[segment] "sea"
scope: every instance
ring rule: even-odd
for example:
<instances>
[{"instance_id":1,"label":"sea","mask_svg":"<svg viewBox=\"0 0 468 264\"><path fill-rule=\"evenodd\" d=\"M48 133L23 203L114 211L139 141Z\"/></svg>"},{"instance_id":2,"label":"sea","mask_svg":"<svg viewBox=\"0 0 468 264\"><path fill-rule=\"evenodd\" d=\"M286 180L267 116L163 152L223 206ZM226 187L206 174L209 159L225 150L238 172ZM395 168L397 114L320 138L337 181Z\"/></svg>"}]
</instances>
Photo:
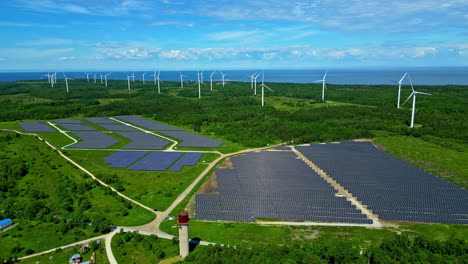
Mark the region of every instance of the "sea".
<instances>
[{"instance_id":1,"label":"sea","mask_svg":"<svg viewBox=\"0 0 468 264\"><path fill-rule=\"evenodd\" d=\"M382 68L370 69L363 69L359 68L349 69L329 69L326 78L326 83L335 84L358 84L365 85L396 84L392 81L399 81L404 74L408 72L413 84L418 85L468 85L468 67L420 67L418 68L396 68L386 69ZM327 70L317 69L293 69L257 70L253 69L250 70L203 71L203 78L204 82L209 82L210 76L214 71L213 81L220 81L222 77L221 73L225 74L225 81L237 81L250 82L251 78L247 76L256 73L264 73L264 82L295 83L311 83L322 79ZM47 79L45 75L49 72L0 72L0 82L6 82L28 80ZM96 76L98 82L100 82L100 73L105 74L112 73L108 76L108 80L127 80L127 74L132 75L134 72L135 80L142 80L144 71L130 71L126 72L120 71L87 71L91 80L94 78L93 73L97 73ZM184 81L197 81L197 71L186 71L160 71L160 79L163 81L180 81L179 77L182 72ZM76 71L72 72L57 72L57 79L63 79L64 73L68 78L77 79L86 79L86 75L84 71ZM145 81L153 81L152 71L148 71L145 77ZM403 84L409 84L409 79L405 78ZM258 76L257 82L261 82L262 76Z\"/></svg>"}]
</instances>

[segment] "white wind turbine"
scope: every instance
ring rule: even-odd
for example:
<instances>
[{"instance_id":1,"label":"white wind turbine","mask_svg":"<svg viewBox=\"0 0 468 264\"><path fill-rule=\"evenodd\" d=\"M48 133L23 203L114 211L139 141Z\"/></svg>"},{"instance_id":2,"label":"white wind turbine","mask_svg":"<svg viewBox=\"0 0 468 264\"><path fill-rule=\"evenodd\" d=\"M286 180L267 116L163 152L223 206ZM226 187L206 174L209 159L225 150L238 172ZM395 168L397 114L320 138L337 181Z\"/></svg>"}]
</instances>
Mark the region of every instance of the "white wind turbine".
<instances>
[{"instance_id":1,"label":"white wind turbine","mask_svg":"<svg viewBox=\"0 0 468 264\"><path fill-rule=\"evenodd\" d=\"M105 86L108 87L107 82L107 76L108 76L112 73L107 73L109 74L104 75L105 81Z\"/></svg>"},{"instance_id":2,"label":"white wind turbine","mask_svg":"<svg viewBox=\"0 0 468 264\"><path fill-rule=\"evenodd\" d=\"M273 92L273 90L264 84L264 72L262 72L262 84L260 86L262 89L262 106L264 106L264 88L266 88Z\"/></svg>"},{"instance_id":3,"label":"white wind turbine","mask_svg":"<svg viewBox=\"0 0 468 264\"><path fill-rule=\"evenodd\" d=\"M57 83L57 74L55 71L53 75L54 79L54 83Z\"/></svg>"},{"instance_id":4,"label":"white wind turbine","mask_svg":"<svg viewBox=\"0 0 468 264\"><path fill-rule=\"evenodd\" d=\"M328 70L324 75L323 79L321 80L317 80L313 82L322 82L322 101L325 102L324 96L326 87L325 81L326 83L326 76L328 72Z\"/></svg>"},{"instance_id":5,"label":"white wind turbine","mask_svg":"<svg viewBox=\"0 0 468 264\"><path fill-rule=\"evenodd\" d=\"M401 89L402 83L404 79L408 73L406 72L400 80L399 82L393 81L391 81L397 84L398 84L398 93L397 104L397 108L400 108L400 101Z\"/></svg>"},{"instance_id":6,"label":"white wind turbine","mask_svg":"<svg viewBox=\"0 0 468 264\"><path fill-rule=\"evenodd\" d=\"M103 83L103 76L101 72L100 74L100 79L102 85Z\"/></svg>"},{"instance_id":7,"label":"white wind turbine","mask_svg":"<svg viewBox=\"0 0 468 264\"><path fill-rule=\"evenodd\" d=\"M148 73L146 72L142 74L142 81L144 85L145 83L145 75Z\"/></svg>"},{"instance_id":8,"label":"white wind turbine","mask_svg":"<svg viewBox=\"0 0 468 264\"><path fill-rule=\"evenodd\" d=\"M179 79L180 77L181 87L182 89L183 87L183 77L185 77L185 75L184 75L180 72L179 71L180 76Z\"/></svg>"},{"instance_id":9,"label":"white wind turbine","mask_svg":"<svg viewBox=\"0 0 468 264\"><path fill-rule=\"evenodd\" d=\"M160 79L160 72L159 70L157 74L156 75L156 70L153 75L150 75L150 77L153 76L154 78L154 82L155 86L157 84L158 89L158 93L160 93L160 82L163 82Z\"/></svg>"},{"instance_id":10,"label":"white wind turbine","mask_svg":"<svg viewBox=\"0 0 468 264\"><path fill-rule=\"evenodd\" d=\"M213 86L212 84L213 80L213 75L214 75L216 71L213 71L210 76L210 89L212 92L213 88L212 90Z\"/></svg>"},{"instance_id":11,"label":"white wind turbine","mask_svg":"<svg viewBox=\"0 0 468 264\"><path fill-rule=\"evenodd\" d=\"M262 73L258 73L257 75L253 77L254 79L254 95L257 95L257 83L256 85L257 79Z\"/></svg>"},{"instance_id":12,"label":"white wind turbine","mask_svg":"<svg viewBox=\"0 0 468 264\"><path fill-rule=\"evenodd\" d=\"M204 84L201 78L202 74L201 73L197 73L198 82L197 80L198 85L199 95L199 99L201 99L201 84Z\"/></svg>"},{"instance_id":13,"label":"white wind turbine","mask_svg":"<svg viewBox=\"0 0 468 264\"><path fill-rule=\"evenodd\" d=\"M428 95L432 95L432 94L421 92L415 91L413 87L411 79L408 73L408 76L410 83L412 91L412 92L410 95L401 106L402 106L412 97L413 97L412 112L411 118L411 122L409 127L412 128L414 127L415 106L416 104L416 96L417 94Z\"/></svg>"},{"instance_id":14,"label":"white wind turbine","mask_svg":"<svg viewBox=\"0 0 468 264\"><path fill-rule=\"evenodd\" d=\"M45 74L47 75L42 75L48 77L48 83L51 83L51 77L50 73Z\"/></svg>"},{"instance_id":15,"label":"white wind turbine","mask_svg":"<svg viewBox=\"0 0 468 264\"><path fill-rule=\"evenodd\" d=\"M97 73L93 73L94 78L94 82L96 85L96 77Z\"/></svg>"},{"instance_id":16,"label":"white wind turbine","mask_svg":"<svg viewBox=\"0 0 468 264\"><path fill-rule=\"evenodd\" d=\"M89 75L92 73L85 73L87 78L87 82L89 83Z\"/></svg>"},{"instance_id":17,"label":"white wind turbine","mask_svg":"<svg viewBox=\"0 0 468 264\"><path fill-rule=\"evenodd\" d=\"M132 76L131 76L126 73L125 73L127 77L128 85L128 90L130 90L130 78L132 78ZM134 75L133 76L134 78Z\"/></svg>"},{"instance_id":18,"label":"white wind turbine","mask_svg":"<svg viewBox=\"0 0 468 264\"><path fill-rule=\"evenodd\" d=\"M63 73L66 85L66 89L67 93L69 93L68 80L72 80L74 79L67 78L65 74L66 73Z\"/></svg>"},{"instance_id":19,"label":"white wind turbine","mask_svg":"<svg viewBox=\"0 0 468 264\"><path fill-rule=\"evenodd\" d=\"M223 88L225 85L225 76L228 75L223 73L223 72L220 72L222 76L222 82Z\"/></svg>"},{"instance_id":20,"label":"white wind turbine","mask_svg":"<svg viewBox=\"0 0 468 264\"><path fill-rule=\"evenodd\" d=\"M51 84L52 89L54 87L54 83L56 83L56 73L55 73L51 75L50 74L51 79L51 83L50 81Z\"/></svg>"},{"instance_id":21,"label":"white wind turbine","mask_svg":"<svg viewBox=\"0 0 468 264\"><path fill-rule=\"evenodd\" d=\"M257 73L256 71L255 73L251 75L246 75L251 78L251 89L255 88L254 87L254 77Z\"/></svg>"}]
</instances>

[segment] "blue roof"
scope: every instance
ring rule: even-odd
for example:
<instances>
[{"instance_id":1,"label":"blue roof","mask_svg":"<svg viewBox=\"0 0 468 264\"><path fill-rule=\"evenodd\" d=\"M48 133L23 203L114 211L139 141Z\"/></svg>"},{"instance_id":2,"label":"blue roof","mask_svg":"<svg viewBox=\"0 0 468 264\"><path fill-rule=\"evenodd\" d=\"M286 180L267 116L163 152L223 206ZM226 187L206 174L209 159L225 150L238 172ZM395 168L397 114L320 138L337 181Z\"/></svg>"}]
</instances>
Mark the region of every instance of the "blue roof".
<instances>
[{"instance_id":1,"label":"blue roof","mask_svg":"<svg viewBox=\"0 0 468 264\"><path fill-rule=\"evenodd\" d=\"M0 226L10 222L13 220L9 218L5 219L0 221Z\"/></svg>"}]
</instances>

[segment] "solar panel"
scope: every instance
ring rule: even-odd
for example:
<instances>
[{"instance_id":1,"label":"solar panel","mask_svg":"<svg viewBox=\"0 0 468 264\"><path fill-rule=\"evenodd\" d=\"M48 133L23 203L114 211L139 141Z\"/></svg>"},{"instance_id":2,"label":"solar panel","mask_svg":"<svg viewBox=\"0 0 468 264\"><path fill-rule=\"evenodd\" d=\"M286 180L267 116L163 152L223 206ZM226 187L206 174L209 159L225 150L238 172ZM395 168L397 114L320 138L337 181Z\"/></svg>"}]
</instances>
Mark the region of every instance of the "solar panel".
<instances>
[{"instance_id":1,"label":"solar panel","mask_svg":"<svg viewBox=\"0 0 468 264\"><path fill-rule=\"evenodd\" d=\"M297 146L296 148L345 188L377 214L381 219L407 221L414 221L448 223L455 223L468 222L468 191L387 154L379 150L370 142L342 142L338 144L322 144L306 146Z\"/></svg>"},{"instance_id":2,"label":"solar panel","mask_svg":"<svg viewBox=\"0 0 468 264\"><path fill-rule=\"evenodd\" d=\"M153 152L138 161L128 168L130 170L134 170L155 171L164 171L176 161L184 153L180 152Z\"/></svg>"},{"instance_id":3,"label":"solar panel","mask_svg":"<svg viewBox=\"0 0 468 264\"><path fill-rule=\"evenodd\" d=\"M88 125L84 124L67 124L63 123L65 124L60 124L65 130L74 131L93 131L97 130L97 129Z\"/></svg>"},{"instance_id":4,"label":"solar panel","mask_svg":"<svg viewBox=\"0 0 468 264\"><path fill-rule=\"evenodd\" d=\"M155 122L144 118L140 116L116 116L115 118L122 120L126 122L131 123L140 127L150 130L154 131L165 130L171 130L175 131L180 130L180 129L167 125Z\"/></svg>"},{"instance_id":5,"label":"solar panel","mask_svg":"<svg viewBox=\"0 0 468 264\"><path fill-rule=\"evenodd\" d=\"M168 170L170 171L179 171L185 166L193 166L198 162L202 155L202 153L188 152L190 153L186 153L182 158L178 160L179 161Z\"/></svg>"},{"instance_id":6,"label":"solar panel","mask_svg":"<svg viewBox=\"0 0 468 264\"><path fill-rule=\"evenodd\" d=\"M60 124L79 124L83 122L80 120L54 120L55 123Z\"/></svg>"},{"instance_id":7,"label":"solar panel","mask_svg":"<svg viewBox=\"0 0 468 264\"><path fill-rule=\"evenodd\" d=\"M57 131L44 122L40 121L36 122L20 122L19 124L25 132L55 132Z\"/></svg>"},{"instance_id":8,"label":"solar panel","mask_svg":"<svg viewBox=\"0 0 468 264\"><path fill-rule=\"evenodd\" d=\"M158 137L154 135L143 132L114 132L121 136L131 140L132 142L122 147L124 149L132 149L153 150L159 150L164 148L172 142L165 139Z\"/></svg>"},{"instance_id":9,"label":"solar panel","mask_svg":"<svg viewBox=\"0 0 468 264\"><path fill-rule=\"evenodd\" d=\"M108 163L111 165L108 167L122 168L126 168L136 161L143 157L144 156L150 152L142 151L119 151L110 155L105 158L106 162L104 163Z\"/></svg>"},{"instance_id":10,"label":"solar panel","mask_svg":"<svg viewBox=\"0 0 468 264\"><path fill-rule=\"evenodd\" d=\"M69 146L69 148L81 148L98 149L102 149L107 148L119 142L118 140L102 132L95 131L91 132L87 131L75 131L70 133L81 139L81 141L73 145Z\"/></svg>"},{"instance_id":11,"label":"solar panel","mask_svg":"<svg viewBox=\"0 0 468 264\"><path fill-rule=\"evenodd\" d=\"M99 126L107 130L112 131L139 131L139 130L133 127L121 124L99 124Z\"/></svg>"},{"instance_id":12,"label":"solar panel","mask_svg":"<svg viewBox=\"0 0 468 264\"><path fill-rule=\"evenodd\" d=\"M178 145L178 146L185 147L190 147L211 148L216 148L220 146L222 142L210 138L194 134L189 132L177 131L160 131L158 133L183 141L183 142Z\"/></svg>"},{"instance_id":13,"label":"solar panel","mask_svg":"<svg viewBox=\"0 0 468 264\"><path fill-rule=\"evenodd\" d=\"M91 118L86 118L84 119L92 123L99 124L121 124L120 122L113 120L107 117L89 117Z\"/></svg>"}]
</instances>

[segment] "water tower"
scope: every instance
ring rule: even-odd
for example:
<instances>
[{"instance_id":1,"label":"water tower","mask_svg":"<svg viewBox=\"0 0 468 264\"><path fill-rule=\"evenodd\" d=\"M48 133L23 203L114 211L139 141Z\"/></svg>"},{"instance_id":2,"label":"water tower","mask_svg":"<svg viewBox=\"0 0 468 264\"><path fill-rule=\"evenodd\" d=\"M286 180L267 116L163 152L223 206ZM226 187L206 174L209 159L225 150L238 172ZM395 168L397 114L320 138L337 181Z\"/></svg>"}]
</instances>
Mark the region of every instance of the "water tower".
<instances>
[{"instance_id":1,"label":"water tower","mask_svg":"<svg viewBox=\"0 0 468 264\"><path fill-rule=\"evenodd\" d=\"M189 218L189 214L187 211L183 211L178 213L178 217L179 235L179 240L180 256L181 258L185 258L189 253L189 235L188 228Z\"/></svg>"}]
</instances>

